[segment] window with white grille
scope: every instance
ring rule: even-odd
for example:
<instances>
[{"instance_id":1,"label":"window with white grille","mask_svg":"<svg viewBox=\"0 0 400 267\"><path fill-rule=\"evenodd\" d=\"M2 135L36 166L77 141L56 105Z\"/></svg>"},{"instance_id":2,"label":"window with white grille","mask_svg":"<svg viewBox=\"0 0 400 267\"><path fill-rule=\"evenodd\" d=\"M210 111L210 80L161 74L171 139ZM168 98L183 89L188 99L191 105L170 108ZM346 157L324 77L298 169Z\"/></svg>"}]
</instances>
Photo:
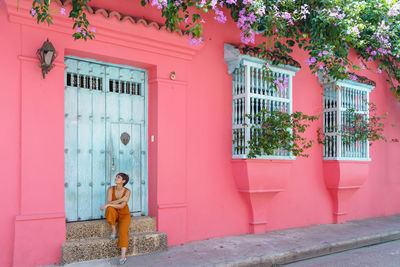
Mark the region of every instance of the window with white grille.
<instances>
[{"instance_id":1,"label":"window with white grille","mask_svg":"<svg viewBox=\"0 0 400 267\"><path fill-rule=\"evenodd\" d=\"M341 82L325 83L324 85L323 98L323 105L324 109L323 118L324 147L323 152L323 156L325 160L370 160L369 155L369 145L368 141L346 142L340 132L344 129L353 127L350 116L352 114L346 111L350 109L354 110L354 114L360 114L366 119L368 119L369 109L369 94L373 87L373 86L351 81L339 81Z\"/></svg>"},{"instance_id":2,"label":"window with white grille","mask_svg":"<svg viewBox=\"0 0 400 267\"><path fill-rule=\"evenodd\" d=\"M232 117L233 139L234 141L232 155L233 158L247 158L248 151L247 144L254 132L251 129L251 125L262 123L252 118L257 114L263 109L270 111L280 111L288 113L292 113L292 78L297 70L299 69L291 66L271 66L272 76L272 82L277 81L284 86L278 89L265 79L265 70L263 67L265 61L251 56L243 55L239 66L235 68L232 74L233 96L233 112ZM289 159L293 158L290 152L282 149L276 149L273 155L266 155L261 158L282 159ZM249 119L246 114L251 115Z\"/></svg>"}]
</instances>

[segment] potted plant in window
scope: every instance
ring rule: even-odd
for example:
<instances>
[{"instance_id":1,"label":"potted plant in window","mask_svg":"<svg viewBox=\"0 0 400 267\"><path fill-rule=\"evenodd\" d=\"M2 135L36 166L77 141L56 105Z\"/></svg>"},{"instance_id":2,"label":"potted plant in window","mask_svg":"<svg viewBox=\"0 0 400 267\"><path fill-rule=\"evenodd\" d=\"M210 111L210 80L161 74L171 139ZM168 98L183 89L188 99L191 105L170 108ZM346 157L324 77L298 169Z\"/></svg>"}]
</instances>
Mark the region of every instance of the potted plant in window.
<instances>
[{"instance_id":1,"label":"potted plant in window","mask_svg":"<svg viewBox=\"0 0 400 267\"><path fill-rule=\"evenodd\" d=\"M279 111L270 111L263 109L253 116L245 115L249 124L243 124L248 138L247 142L242 141L247 137L234 130L233 137L234 149L243 150L243 147L236 144L245 144L245 150L247 154L245 158L232 160L233 175L235 179L239 192L243 193L249 206L250 215L250 233L262 233L266 231L266 211L265 206L274 195L284 189L287 178L291 175L291 170L292 160L297 156L308 157L305 151L312 146L313 141L306 138L302 135L310 125L310 123L319 118L316 116L309 116L300 112L296 112L291 114Z\"/></svg>"}]
</instances>

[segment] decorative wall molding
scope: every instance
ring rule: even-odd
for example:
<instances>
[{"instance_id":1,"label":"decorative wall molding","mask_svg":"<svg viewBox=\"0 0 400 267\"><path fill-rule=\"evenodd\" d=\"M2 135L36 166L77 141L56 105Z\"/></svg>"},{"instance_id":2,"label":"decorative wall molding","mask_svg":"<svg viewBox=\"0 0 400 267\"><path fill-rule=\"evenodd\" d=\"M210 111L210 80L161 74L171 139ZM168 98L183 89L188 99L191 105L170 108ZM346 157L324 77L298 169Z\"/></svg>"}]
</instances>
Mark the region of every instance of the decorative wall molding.
<instances>
[{"instance_id":1,"label":"decorative wall molding","mask_svg":"<svg viewBox=\"0 0 400 267\"><path fill-rule=\"evenodd\" d=\"M63 212L60 212L56 213L48 213L32 214L16 215L15 220L18 221L25 221L40 220L59 219L65 219L65 213Z\"/></svg>"},{"instance_id":2,"label":"decorative wall molding","mask_svg":"<svg viewBox=\"0 0 400 267\"><path fill-rule=\"evenodd\" d=\"M187 208L188 204L186 203L169 203L167 204L159 204L158 207L159 209L163 209L180 208Z\"/></svg>"},{"instance_id":3,"label":"decorative wall molding","mask_svg":"<svg viewBox=\"0 0 400 267\"><path fill-rule=\"evenodd\" d=\"M135 25L130 18L122 19L117 16L118 12L112 12L107 16L104 15L102 9L96 11L89 12L88 17L92 24L97 29L95 41L106 43L115 44L121 46L184 60L192 60L193 56L205 45L195 46L189 44L189 38L181 33L172 33L159 26L157 28L153 23L145 24L143 19L136 21ZM20 1L19 7L17 7L18 1L10 0L5 0L10 22L49 31L71 35L71 39L73 34L72 25L72 21L66 17L56 13L53 17L54 24L49 27L43 24L37 24L35 19L30 16L29 11L31 7L31 2L25 1ZM124 25L129 24L130 31L124 31L125 27L115 27L115 23L103 23L97 26L96 21L103 20L110 20L114 18L119 21L116 23ZM59 8L63 5L59 0L51 3L52 8ZM68 13L70 8L69 4L66 8ZM147 29L143 35L143 28ZM168 38L161 38L167 34ZM135 31L136 28L140 34ZM158 30L158 33L153 32Z\"/></svg>"},{"instance_id":4,"label":"decorative wall molding","mask_svg":"<svg viewBox=\"0 0 400 267\"><path fill-rule=\"evenodd\" d=\"M19 54L18 59L21 61L33 62L38 64L39 62L38 58L34 57L25 56L21 55L20 55ZM57 67L61 67L65 68L67 66L63 63L65 62L58 61L54 61L53 64Z\"/></svg>"},{"instance_id":5,"label":"decorative wall molding","mask_svg":"<svg viewBox=\"0 0 400 267\"><path fill-rule=\"evenodd\" d=\"M160 83L175 85L187 86L189 84L185 81L179 80L173 80L160 78L156 78L154 79L150 79L148 82L149 84Z\"/></svg>"}]
</instances>

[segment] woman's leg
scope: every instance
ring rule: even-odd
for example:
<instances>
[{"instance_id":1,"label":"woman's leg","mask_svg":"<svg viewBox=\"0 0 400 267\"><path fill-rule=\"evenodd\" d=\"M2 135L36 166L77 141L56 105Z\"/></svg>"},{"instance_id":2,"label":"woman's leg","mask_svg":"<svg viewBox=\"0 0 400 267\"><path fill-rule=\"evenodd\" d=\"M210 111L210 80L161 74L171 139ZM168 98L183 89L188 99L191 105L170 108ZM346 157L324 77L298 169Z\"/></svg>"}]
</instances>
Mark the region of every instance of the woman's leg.
<instances>
[{"instance_id":1,"label":"woman's leg","mask_svg":"<svg viewBox=\"0 0 400 267\"><path fill-rule=\"evenodd\" d=\"M127 247L122 247L121 250L121 259L125 259L126 257L126 255Z\"/></svg>"},{"instance_id":2,"label":"woman's leg","mask_svg":"<svg viewBox=\"0 0 400 267\"><path fill-rule=\"evenodd\" d=\"M129 228L131 221L130 213L125 215L120 215L119 220L119 238L118 247L121 248L121 259L125 259L128 246L129 242Z\"/></svg>"},{"instance_id":3,"label":"woman's leg","mask_svg":"<svg viewBox=\"0 0 400 267\"><path fill-rule=\"evenodd\" d=\"M116 235L116 222L118 219L118 214L117 210L113 207L107 207L105 214L105 216L112 229L112 231L111 235Z\"/></svg>"}]
</instances>

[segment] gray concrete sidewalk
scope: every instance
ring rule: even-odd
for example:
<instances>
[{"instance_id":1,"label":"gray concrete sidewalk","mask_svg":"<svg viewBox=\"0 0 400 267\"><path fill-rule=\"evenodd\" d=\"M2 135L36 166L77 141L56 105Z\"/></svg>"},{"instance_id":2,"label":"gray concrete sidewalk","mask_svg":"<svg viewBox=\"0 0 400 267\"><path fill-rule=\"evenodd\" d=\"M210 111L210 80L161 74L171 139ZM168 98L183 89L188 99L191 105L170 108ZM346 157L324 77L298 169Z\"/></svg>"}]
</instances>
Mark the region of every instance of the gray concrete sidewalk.
<instances>
[{"instance_id":1,"label":"gray concrete sidewalk","mask_svg":"<svg viewBox=\"0 0 400 267\"><path fill-rule=\"evenodd\" d=\"M194 242L179 246L170 247L167 251L140 256L128 257L125 266L234 266L270 266L290 263L296 261L361 247L400 239L400 214L397 215L356 220L341 224L333 224L312 226L282 230L255 235L240 235ZM117 259L105 259L71 264L66 266L74 267L93 266L113 266L117 265Z\"/></svg>"}]
</instances>

